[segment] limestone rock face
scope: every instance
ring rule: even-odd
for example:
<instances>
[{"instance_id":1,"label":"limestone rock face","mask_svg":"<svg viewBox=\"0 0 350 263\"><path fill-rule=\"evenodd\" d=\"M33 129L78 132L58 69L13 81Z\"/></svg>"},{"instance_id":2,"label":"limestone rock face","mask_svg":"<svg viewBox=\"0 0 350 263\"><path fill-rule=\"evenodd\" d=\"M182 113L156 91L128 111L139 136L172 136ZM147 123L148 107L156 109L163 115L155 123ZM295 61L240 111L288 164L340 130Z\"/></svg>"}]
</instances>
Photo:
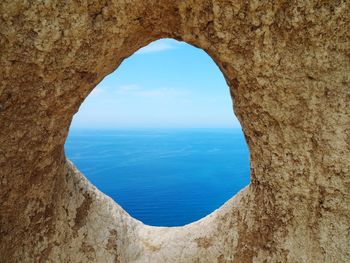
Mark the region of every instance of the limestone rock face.
<instances>
[{"instance_id":1,"label":"limestone rock face","mask_svg":"<svg viewBox=\"0 0 350 263\"><path fill-rule=\"evenodd\" d=\"M162 0L127 0L38 1L4 0L0 2L0 262L296 262L350 262L350 1L294 1L192 0L184 1ZM101 80L138 49L159 38L175 38L202 48L216 61L230 86L235 112L241 123L250 150L251 166L251 184L219 209L202 220L183 227L165 228L147 226L131 217L111 199L100 192L83 177L65 157L64 144L73 115L86 97Z\"/></svg>"}]
</instances>

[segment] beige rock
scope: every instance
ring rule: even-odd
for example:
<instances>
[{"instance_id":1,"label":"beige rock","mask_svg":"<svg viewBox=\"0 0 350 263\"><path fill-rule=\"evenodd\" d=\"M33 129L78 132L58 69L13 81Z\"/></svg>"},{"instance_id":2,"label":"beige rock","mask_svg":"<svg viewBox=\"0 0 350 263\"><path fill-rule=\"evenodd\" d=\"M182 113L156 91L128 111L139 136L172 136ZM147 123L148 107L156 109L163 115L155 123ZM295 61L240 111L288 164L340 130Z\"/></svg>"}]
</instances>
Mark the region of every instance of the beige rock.
<instances>
[{"instance_id":1,"label":"beige rock","mask_svg":"<svg viewBox=\"0 0 350 263\"><path fill-rule=\"evenodd\" d=\"M192 0L184 1L162 0L35 1L2 0L0 6L0 262L350 262L350 5L350 1L274 1ZM146 226L131 217L113 201L95 188L66 159L63 148L72 117L88 94L107 74L115 70L124 59L153 40L166 37L175 38L202 48L216 61L230 86L235 112L241 123L250 149L251 167L251 184L219 209L198 222L183 227L163 228Z\"/></svg>"}]
</instances>

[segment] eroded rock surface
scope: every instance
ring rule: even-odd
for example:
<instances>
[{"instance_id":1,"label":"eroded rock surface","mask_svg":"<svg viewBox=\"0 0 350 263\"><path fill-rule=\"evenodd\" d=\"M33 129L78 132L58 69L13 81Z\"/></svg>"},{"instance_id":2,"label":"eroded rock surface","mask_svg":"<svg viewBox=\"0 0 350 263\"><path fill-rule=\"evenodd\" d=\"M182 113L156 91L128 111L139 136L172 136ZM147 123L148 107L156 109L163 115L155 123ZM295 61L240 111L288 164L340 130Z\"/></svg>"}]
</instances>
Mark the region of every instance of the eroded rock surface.
<instances>
[{"instance_id":1,"label":"eroded rock surface","mask_svg":"<svg viewBox=\"0 0 350 263\"><path fill-rule=\"evenodd\" d=\"M222 0L195 1L152 0L138 1L107 0L91 1L32 1L2 0L0 6L0 262L350 262L350 1L238 1ZM132 218L115 203L95 188L66 160L63 147L72 117L84 99L101 80L136 50L154 40L167 37L185 41L206 50L219 66L230 86L235 112L241 122L250 149L251 165L251 184L214 213L199 221L183 227L163 228L146 226Z\"/></svg>"}]
</instances>

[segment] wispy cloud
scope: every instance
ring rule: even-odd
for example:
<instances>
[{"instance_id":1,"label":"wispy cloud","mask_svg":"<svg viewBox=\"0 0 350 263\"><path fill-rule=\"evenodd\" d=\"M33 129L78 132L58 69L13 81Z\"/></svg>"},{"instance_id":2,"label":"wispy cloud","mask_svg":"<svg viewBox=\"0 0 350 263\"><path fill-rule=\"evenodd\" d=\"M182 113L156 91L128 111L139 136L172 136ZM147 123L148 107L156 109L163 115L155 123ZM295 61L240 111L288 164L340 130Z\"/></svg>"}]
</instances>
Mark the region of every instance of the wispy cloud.
<instances>
[{"instance_id":1,"label":"wispy cloud","mask_svg":"<svg viewBox=\"0 0 350 263\"><path fill-rule=\"evenodd\" d=\"M149 53L160 52L175 49L179 48L182 44L183 43L173 40L162 40L164 41L159 41L153 42L137 51L135 54L145 54Z\"/></svg>"},{"instance_id":2,"label":"wispy cloud","mask_svg":"<svg viewBox=\"0 0 350 263\"><path fill-rule=\"evenodd\" d=\"M105 90L104 90L99 87L95 87L90 93L89 95L90 97L94 97L99 95L103 93L104 93Z\"/></svg>"}]
</instances>

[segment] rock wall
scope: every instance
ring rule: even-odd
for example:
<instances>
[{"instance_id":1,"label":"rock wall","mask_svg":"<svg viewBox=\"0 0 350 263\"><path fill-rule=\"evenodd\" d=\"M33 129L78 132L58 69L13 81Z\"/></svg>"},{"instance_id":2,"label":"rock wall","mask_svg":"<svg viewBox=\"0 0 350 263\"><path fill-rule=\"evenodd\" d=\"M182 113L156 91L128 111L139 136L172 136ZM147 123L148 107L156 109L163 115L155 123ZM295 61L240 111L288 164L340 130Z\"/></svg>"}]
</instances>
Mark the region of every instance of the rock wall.
<instances>
[{"instance_id":1,"label":"rock wall","mask_svg":"<svg viewBox=\"0 0 350 263\"><path fill-rule=\"evenodd\" d=\"M183 1L163 0L126 0L37 1L3 0L0 4L0 252L0 262L350 262L350 5L350 1L292 1L194 0ZM241 123L250 149L251 167L251 184L219 209L202 220L183 227L165 228L146 226L131 217L109 198L97 190L66 160L63 147L73 115L86 97L101 80L136 50L154 40L165 37L178 39L202 48L216 61L230 86L235 112Z\"/></svg>"}]
</instances>

